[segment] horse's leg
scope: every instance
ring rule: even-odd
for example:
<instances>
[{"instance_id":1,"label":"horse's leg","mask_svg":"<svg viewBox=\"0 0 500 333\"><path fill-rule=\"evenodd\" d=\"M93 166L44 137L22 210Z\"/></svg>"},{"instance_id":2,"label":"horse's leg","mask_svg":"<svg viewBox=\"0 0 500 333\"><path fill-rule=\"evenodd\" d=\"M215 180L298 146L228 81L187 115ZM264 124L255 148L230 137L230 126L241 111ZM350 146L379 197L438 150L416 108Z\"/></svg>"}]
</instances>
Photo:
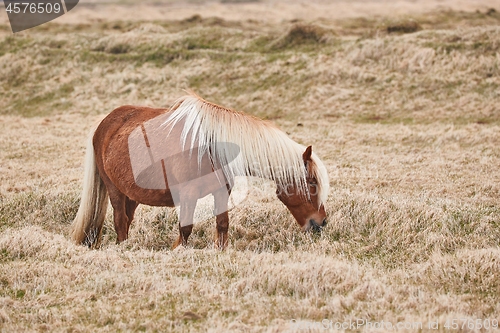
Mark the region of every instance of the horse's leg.
<instances>
[{"instance_id":1,"label":"horse's leg","mask_svg":"<svg viewBox=\"0 0 500 333\"><path fill-rule=\"evenodd\" d=\"M120 243L128 238L129 220L127 214L127 210L126 203L127 197L121 192L112 184L107 184L107 187L110 201L113 208L114 222L115 229L117 236L117 243Z\"/></svg>"},{"instance_id":2,"label":"horse's leg","mask_svg":"<svg viewBox=\"0 0 500 333\"><path fill-rule=\"evenodd\" d=\"M135 211L139 203L127 197L126 198L126 214L128 218L128 225L127 230L129 229L133 219Z\"/></svg>"},{"instance_id":3,"label":"horse's leg","mask_svg":"<svg viewBox=\"0 0 500 333\"><path fill-rule=\"evenodd\" d=\"M216 215L216 239L215 244L219 249L223 250L227 246L228 238L229 219L228 212L228 204L229 196L231 191L227 188L221 188L221 189L213 193L214 197L214 215Z\"/></svg>"},{"instance_id":4,"label":"horse's leg","mask_svg":"<svg viewBox=\"0 0 500 333\"><path fill-rule=\"evenodd\" d=\"M197 199L193 199L188 195L182 195L180 205L179 228L180 233L178 238L176 242L174 243L173 248L174 249L181 244L185 246L190 235L192 231L193 225L194 212L196 207Z\"/></svg>"}]
</instances>

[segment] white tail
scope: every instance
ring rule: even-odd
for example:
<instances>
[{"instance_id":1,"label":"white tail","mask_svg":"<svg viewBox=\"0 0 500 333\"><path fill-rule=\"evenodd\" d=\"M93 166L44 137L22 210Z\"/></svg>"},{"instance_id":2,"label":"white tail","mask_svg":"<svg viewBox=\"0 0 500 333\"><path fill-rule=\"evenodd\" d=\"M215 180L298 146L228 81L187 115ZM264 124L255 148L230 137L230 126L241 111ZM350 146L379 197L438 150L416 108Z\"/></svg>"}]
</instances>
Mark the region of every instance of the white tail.
<instances>
[{"instance_id":1,"label":"white tail","mask_svg":"<svg viewBox=\"0 0 500 333\"><path fill-rule=\"evenodd\" d=\"M103 223L105 218L108 201L108 195L107 190L99 174L95 160L95 156L93 144L93 132L88 141L86 151L84 169L83 191L81 197L81 202L76 216L73 222L71 234L73 241L77 244L83 244L90 247L97 246L100 241Z\"/></svg>"}]
</instances>

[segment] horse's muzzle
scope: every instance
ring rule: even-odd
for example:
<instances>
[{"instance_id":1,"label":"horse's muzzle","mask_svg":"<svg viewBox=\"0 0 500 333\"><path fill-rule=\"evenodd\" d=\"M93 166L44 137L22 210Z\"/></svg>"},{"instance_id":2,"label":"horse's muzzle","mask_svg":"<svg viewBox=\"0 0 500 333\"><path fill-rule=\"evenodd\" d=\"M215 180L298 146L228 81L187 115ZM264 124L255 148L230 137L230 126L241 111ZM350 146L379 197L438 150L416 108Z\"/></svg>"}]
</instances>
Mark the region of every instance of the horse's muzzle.
<instances>
[{"instance_id":1,"label":"horse's muzzle","mask_svg":"<svg viewBox=\"0 0 500 333\"><path fill-rule=\"evenodd\" d=\"M310 219L309 222L310 226L309 228L312 232L316 233L321 232L324 226L326 226L326 219L327 218L323 219L323 220L321 225L317 223L314 219Z\"/></svg>"}]
</instances>

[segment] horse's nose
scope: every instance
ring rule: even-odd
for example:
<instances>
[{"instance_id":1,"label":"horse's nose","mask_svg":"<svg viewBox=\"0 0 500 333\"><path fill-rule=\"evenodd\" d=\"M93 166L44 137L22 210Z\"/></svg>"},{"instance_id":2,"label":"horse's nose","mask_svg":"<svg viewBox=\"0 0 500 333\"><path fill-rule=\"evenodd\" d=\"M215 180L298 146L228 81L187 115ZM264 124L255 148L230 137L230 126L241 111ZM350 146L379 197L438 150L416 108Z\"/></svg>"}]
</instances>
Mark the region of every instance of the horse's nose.
<instances>
[{"instance_id":1,"label":"horse's nose","mask_svg":"<svg viewBox=\"0 0 500 333\"><path fill-rule=\"evenodd\" d=\"M313 232L320 232L322 230L322 226L321 226L317 223L316 222L314 219L310 219L310 227Z\"/></svg>"},{"instance_id":2,"label":"horse's nose","mask_svg":"<svg viewBox=\"0 0 500 333\"><path fill-rule=\"evenodd\" d=\"M325 217L322 222L322 226L325 227L327 224L327 220Z\"/></svg>"}]
</instances>

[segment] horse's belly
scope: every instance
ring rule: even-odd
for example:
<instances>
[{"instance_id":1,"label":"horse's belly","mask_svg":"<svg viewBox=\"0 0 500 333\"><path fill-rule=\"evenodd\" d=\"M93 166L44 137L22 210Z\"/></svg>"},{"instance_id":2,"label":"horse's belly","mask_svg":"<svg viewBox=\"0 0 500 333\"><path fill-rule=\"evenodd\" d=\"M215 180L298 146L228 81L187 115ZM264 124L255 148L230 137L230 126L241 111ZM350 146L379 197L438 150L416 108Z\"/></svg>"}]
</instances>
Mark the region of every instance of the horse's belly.
<instances>
[{"instance_id":1,"label":"horse's belly","mask_svg":"<svg viewBox=\"0 0 500 333\"><path fill-rule=\"evenodd\" d=\"M135 198L131 197L130 198L142 204L153 206L163 206L174 207L175 205L174 201L171 194L169 190L147 190L147 193L141 194Z\"/></svg>"}]
</instances>

